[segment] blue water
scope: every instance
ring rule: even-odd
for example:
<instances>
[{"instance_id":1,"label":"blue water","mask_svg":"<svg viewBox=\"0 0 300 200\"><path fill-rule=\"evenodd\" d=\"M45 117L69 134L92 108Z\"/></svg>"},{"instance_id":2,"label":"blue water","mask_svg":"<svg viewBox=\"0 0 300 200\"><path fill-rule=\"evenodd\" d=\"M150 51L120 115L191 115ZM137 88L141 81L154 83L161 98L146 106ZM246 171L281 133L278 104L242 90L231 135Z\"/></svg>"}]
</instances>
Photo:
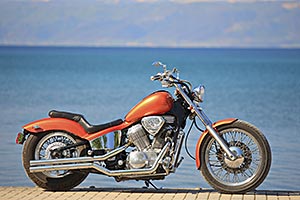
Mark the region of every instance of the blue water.
<instances>
[{"instance_id":1,"label":"blue water","mask_svg":"<svg viewBox=\"0 0 300 200\"><path fill-rule=\"evenodd\" d=\"M161 88L158 82L151 82L149 78L161 69L150 66L153 61L159 60L180 70L182 78L189 80L196 85L202 82L206 87L206 94L203 108L212 121L230 117L236 117L251 122L261 129L269 140L273 154L273 158L271 170L266 180L258 189L283 190L300 190L300 173L299 169L300 141L299 137L300 119L300 50L276 49L163 49L141 48L74 48L42 47L0 47L0 109L1 113L0 122L0 186L33 186L32 182L27 178L22 167L21 155L22 145L15 145L15 137L17 132L21 131L22 125L34 120L46 117L49 110L55 109L83 113L90 122L96 124L123 117L137 102L150 93ZM176 173L169 176L163 181L154 181L158 186L171 187L210 187L195 168L194 161L188 158L183 149L182 154L186 158ZM89 175L88 179L80 186L113 187L141 187L144 183L133 181L117 183L112 178L96 175ZM194 152L195 146L199 133L193 130L189 144L190 151Z\"/></svg>"}]
</instances>

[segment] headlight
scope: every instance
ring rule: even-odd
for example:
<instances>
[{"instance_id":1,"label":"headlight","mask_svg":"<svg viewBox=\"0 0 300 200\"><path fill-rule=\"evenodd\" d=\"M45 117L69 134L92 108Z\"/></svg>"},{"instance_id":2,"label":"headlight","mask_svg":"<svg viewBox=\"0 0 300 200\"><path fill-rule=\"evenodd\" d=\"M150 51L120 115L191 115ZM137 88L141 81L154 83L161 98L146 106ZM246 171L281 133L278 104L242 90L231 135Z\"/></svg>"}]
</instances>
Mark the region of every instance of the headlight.
<instances>
[{"instance_id":1,"label":"headlight","mask_svg":"<svg viewBox=\"0 0 300 200\"><path fill-rule=\"evenodd\" d=\"M195 101L199 102L203 102L203 98L205 90L205 89L204 85L199 85L199 86L193 89L193 96Z\"/></svg>"}]
</instances>

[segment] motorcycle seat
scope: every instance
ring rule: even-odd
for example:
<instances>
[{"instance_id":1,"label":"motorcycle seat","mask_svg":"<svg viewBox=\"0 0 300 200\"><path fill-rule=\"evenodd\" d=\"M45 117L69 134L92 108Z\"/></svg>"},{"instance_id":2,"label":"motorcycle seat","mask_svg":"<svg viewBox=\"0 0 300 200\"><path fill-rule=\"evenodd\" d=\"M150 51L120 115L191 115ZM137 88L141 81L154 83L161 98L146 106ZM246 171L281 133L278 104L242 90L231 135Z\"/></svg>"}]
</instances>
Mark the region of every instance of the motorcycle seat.
<instances>
[{"instance_id":1,"label":"motorcycle seat","mask_svg":"<svg viewBox=\"0 0 300 200\"><path fill-rule=\"evenodd\" d=\"M118 119L104 124L96 125L92 125L85 119L83 115L74 113L51 110L48 115L52 118L63 118L67 119L72 120L79 123L84 129L86 132L90 134L98 132L113 126L121 125L120 124L124 122L123 121L122 119Z\"/></svg>"}]
</instances>

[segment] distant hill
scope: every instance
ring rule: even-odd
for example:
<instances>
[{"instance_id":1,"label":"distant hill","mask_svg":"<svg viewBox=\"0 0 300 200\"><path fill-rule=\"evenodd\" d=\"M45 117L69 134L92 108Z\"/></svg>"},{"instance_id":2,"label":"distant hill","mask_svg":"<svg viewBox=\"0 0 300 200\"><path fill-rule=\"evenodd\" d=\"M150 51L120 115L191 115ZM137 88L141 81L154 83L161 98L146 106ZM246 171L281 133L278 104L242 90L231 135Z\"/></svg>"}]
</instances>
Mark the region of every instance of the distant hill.
<instances>
[{"instance_id":1,"label":"distant hill","mask_svg":"<svg viewBox=\"0 0 300 200\"><path fill-rule=\"evenodd\" d=\"M0 1L0 45L49 45L94 46L143 46L166 47L300 47L300 2L282 2L266 1L262 2L246 1L248 3L237 2L233 0L229 3L224 1L211 2L177 1L160 1L150 0L124 1L69 0L26 0L22 1Z\"/></svg>"}]
</instances>

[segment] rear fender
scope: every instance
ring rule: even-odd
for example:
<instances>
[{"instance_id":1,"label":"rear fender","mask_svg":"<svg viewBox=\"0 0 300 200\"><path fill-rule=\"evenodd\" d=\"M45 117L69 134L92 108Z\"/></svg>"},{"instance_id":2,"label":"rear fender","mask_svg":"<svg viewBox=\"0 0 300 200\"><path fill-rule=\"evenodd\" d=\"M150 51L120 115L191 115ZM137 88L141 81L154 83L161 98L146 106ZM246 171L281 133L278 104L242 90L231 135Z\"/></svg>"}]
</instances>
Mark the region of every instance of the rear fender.
<instances>
[{"instance_id":1,"label":"rear fender","mask_svg":"<svg viewBox=\"0 0 300 200\"><path fill-rule=\"evenodd\" d=\"M62 118L45 118L30 123L23 126L23 129L32 134L36 134L49 131L58 130L65 131L71 133L80 137L83 138L87 137L89 135L85 131L81 125L74 121Z\"/></svg>"},{"instance_id":2,"label":"rear fender","mask_svg":"<svg viewBox=\"0 0 300 200\"><path fill-rule=\"evenodd\" d=\"M201 136L198 140L196 147L196 151L195 155L196 161L196 165L197 169L200 169L201 167L201 156L200 154L202 146L203 141L205 137L209 135L209 133L207 129L201 134ZM218 128L224 125L230 124L236 121L238 119L234 118L227 118L229 119L224 119L213 123L212 127L217 130L218 130Z\"/></svg>"}]
</instances>

